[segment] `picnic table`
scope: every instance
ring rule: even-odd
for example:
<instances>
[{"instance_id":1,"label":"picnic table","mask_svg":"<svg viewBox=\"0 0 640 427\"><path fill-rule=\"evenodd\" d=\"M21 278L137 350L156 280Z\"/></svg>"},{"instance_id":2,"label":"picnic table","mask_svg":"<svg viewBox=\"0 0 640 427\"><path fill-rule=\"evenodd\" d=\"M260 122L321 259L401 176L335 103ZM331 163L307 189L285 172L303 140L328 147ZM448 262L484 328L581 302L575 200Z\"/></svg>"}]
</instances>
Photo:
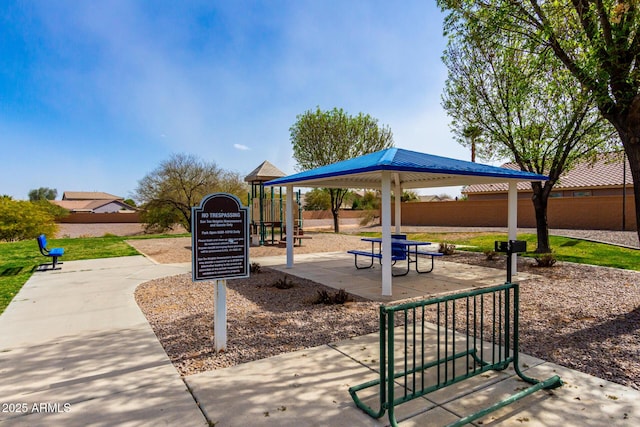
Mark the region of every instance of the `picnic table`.
<instances>
[{"instance_id":1,"label":"picnic table","mask_svg":"<svg viewBox=\"0 0 640 427\"><path fill-rule=\"evenodd\" d=\"M394 266L397 261L407 261L407 265L406 270L401 273L393 273L394 277L407 275L409 273L411 264L415 264L415 271L420 274L432 272L434 265L434 257L442 256L442 253L422 250L418 247L431 246L431 242L412 240L396 237L391 239L392 252L391 259ZM382 238L365 237L361 239L362 241L371 242L371 251L357 250L350 250L346 252L354 255L354 261L357 269L373 268L373 260L378 259L381 263L382 255ZM421 256L431 258L431 268L428 270L420 270L418 261ZM367 257L371 259L370 265L360 266L358 263L358 256Z\"/></svg>"}]
</instances>

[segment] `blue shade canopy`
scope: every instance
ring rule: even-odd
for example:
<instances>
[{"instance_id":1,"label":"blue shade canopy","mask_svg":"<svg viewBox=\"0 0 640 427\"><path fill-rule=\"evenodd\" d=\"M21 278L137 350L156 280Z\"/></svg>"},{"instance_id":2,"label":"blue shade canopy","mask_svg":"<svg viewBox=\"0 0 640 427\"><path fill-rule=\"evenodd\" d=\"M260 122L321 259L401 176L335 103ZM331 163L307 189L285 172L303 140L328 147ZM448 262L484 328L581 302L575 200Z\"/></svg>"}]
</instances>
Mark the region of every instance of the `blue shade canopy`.
<instances>
[{"instance_id":1,"label":"blue shade canopy","mask_svg":"<svg viewBox=\"0 0 640 427\"><path fill-rule=\"evenodd\" d=\"M515 181L545 181L549 178L544 175L492 166L443 157L396 148L395 147L310 170L265 182L266 186L278 186L291 185L299 187L344 188L362 188L381 189L382 171L391 171L391 180L400 184L403 189L456 186L486 183L497 183Z\"/></svg>"}]
</instances>

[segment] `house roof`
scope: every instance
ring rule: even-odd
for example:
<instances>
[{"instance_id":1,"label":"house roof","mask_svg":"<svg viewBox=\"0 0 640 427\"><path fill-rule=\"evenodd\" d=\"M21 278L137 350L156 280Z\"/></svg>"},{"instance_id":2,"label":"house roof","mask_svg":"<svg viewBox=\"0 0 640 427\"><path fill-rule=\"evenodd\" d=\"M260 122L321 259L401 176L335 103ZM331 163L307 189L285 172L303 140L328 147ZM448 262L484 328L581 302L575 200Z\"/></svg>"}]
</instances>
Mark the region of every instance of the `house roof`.
<instances>
[{"instance_id":1,"label":"house roof","mask_svg":"<svg viewBox=\"0 0 640 427\"><path fill-rule=\"evenodd\" d=\"M432 155L398 148L391 148L380 151L269 181L265 185L272 186L289 184L301 187L345 188L367 188L380 189L382 184L381 171L390 171L395 179L404 189L453 186L469 184L517 181L533 181L548 180L545 176L522 171L503 168Z\"/></svg>"},{"instance_id":2,"label":"house roof","mask_svg":"<svg viewBox=\"0 0 640 427\"><path fill-rule=\"evenodd\" d=\"M437 195L426 195L422 196L418 196L419 201L422 202L436 202L440 201L447 200Z\"/></svg>"},{"instance_id":3,"label":"house roof","mask_svg":"<svg viewBox=\"0 0 640 427\"><path fill-rule=\"evenodd\" d=\"M286 174L266 160L262 163L245 177L245 182L264 182L285 176Z\"/></svg>"},{"instance_id":4,"label":"house roof","mask_svg":"<svg viewBox=\"0 0 640 427\"><path fill-rule=\"evenodd\" d=\"M129 210L135 210L137 209L126 204L121 200L115 199L104 200L62 200L58 201L54 200L51 202L63 208L73 212L93 212L93 211L111 203L115 203Z\"/></svg>"},{"instance_id":5,"label":"house roof","mask_svg":"<svg viewBox=\"0 0 640 427\"><path fill-rule=\"evenodd\" d=\"M614 187L622 187L625 181L624 172L625 167L622 162L622 156L616 153L611 153L600 155L595 162L591 162L587 161L576 164L574 168L562 174L560 178L553 188L558 190L565 189L588 189ZM507 191L507 185L498 183L493 184L473 184L466 187L462 190L462 194L471 193L502 193ZM626 164L626 185L632 185L633 181L630 170L629 164L627 159ZM518 184L518 191L532 191L531 186L526 182L522 182ZM512 169L518 169L517 165L513 163L507 163L501 167Z\"/></svg>"},{"instance_id":6,"label":"house roof","mask_svg":"<svg viewBox=\"0 0 640 427\"><path fill-rule=\"evenodd\" d=\"M92 192L70 191L65 191L62 196L62 200L124 200L124 198L107 193L103 192Z\"/></svg>"}]
</instances>

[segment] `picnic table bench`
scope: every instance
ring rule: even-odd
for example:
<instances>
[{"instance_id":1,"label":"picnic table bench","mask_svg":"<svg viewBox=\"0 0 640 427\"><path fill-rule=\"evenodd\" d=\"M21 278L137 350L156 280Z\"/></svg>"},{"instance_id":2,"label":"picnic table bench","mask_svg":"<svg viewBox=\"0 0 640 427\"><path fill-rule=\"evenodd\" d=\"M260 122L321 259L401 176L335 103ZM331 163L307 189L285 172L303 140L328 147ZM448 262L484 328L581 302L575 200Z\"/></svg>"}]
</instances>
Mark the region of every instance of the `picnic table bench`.
<instances>
[{"instance_id":1,"label":"picnic table bench","mask_svg":"<svg viewBox=\"0 0 640 427\"><path fill-rule=\"evenodd\" d=\"M63 264L62 262L58 262L58 258L64 254L64 248L55 248L47 249L47 242L46 237L44 234L40 234L37 238L39 249L42 255L48 257L52 258L52 270L57 270L56 266L59 264Z\"/></svg>"},{"instance_id":2,"label":"picnic table bench","mask_svg":"<svg viewBox=\"0 0 640 427\"><path fill-rule=\"evenodd\" d=\"M431 245L431 242L407 240L405 235L395 235L391 240L392 245L391 258L393 266L398 261L407 261L407 270L392 276L403 276L409 273L411 263L415 264L415 269L417 273L428 273L432 271L434 267L434 257L439 257L444 255L442 253L429 251L419 250L418 247ZM354 255L354 262L357 269L373 268L373 260L377 258L381 264L382 256L381 248L382 238L363 238L360 240L371 242L371 251L361 250L348 250L347 253ZM431 267L427 270L420 270L418 262L418 257L430 257L431 261ZM358 264L358 256L367 257L371 259L370 264L362 266ZM376 242L379 246L377 252L375 246Z\"/></svg>"},{"instance_id":3,"label":"picnic table bench","mask_svg":"<svg viewBox=\"0 0 640 427\"><path fill-rule=\"evenodd\" d=\"M296 244L296 239L298 242L297 246L302 246L302 240L305 239L312 239L312 236L306 235L304 234L304 230L300 228L296 227L294 227L293 239L294 247ZM286 246L286 227L283 228L284 236L279 242L279 246Z\"/></svg>"}]
</instances>

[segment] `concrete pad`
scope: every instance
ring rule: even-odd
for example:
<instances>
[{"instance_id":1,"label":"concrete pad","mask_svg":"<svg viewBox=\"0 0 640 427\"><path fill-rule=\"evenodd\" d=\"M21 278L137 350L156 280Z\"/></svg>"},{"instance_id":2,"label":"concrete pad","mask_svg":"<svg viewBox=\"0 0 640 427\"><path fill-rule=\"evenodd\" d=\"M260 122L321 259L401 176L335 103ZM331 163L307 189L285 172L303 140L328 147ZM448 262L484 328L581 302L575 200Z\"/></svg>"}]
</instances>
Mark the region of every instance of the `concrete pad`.
<instances>
[{"instance_id":1,"label":"concrete pad","mask_svg":"<svg viewBox=\"0 0 640 427\"><path fill-rule=\"evenodd\" d=\"M393 277L392 296L381 296L381 268L375 260L372 269L355 269L353 255L342 252L332 252L316 254L299 254L294 256L294 264L292 268L286 268L286 258L282 256L253 258L252 261L292 275L311 280L336 289L343 289L352 294L375 301L386 303L412 298L425 297L446 293L475 289L486 286L504 284L506 277L503 270L450 262L436 259L434 270L430 273L419 274L412 270L405 276ZM535 276L528 273L522 273L517 276L519 281Z\"/></svg>"},{"instance_id":2,"label":"concrete pad","mask_svg":"<svg viewBox=\"0 0 640 427\"><path fill-rule=\"evenodd\" d=\"M524 371L526 375L540 379L544 379L556 374L562 378L565 386L549 391L541 391L491 414L482 420L483 425L512 425L524 423L531 427L556 425L571 426L629 426L640 425L640 391L636 390L554 364L546 362ZM488 389L484 392L497 396L503 393L512 393L514 389L519 390L528 385L511 377L506 381L497 385L492 389ZM465 402L472 408L475 396Z\"/></svg>"}]
</instances>

